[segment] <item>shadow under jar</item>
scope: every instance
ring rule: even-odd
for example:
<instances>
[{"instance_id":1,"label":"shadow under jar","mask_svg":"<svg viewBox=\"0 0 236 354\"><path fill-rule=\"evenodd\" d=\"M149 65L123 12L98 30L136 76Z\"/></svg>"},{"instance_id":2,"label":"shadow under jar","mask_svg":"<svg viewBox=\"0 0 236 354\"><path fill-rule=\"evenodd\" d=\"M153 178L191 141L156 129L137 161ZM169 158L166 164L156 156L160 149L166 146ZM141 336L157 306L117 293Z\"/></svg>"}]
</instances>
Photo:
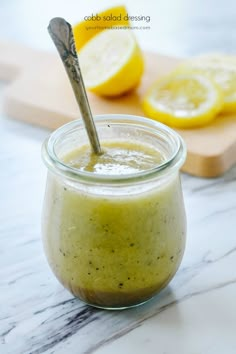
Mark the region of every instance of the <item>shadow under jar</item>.
<instances>
[{"instance_id":1,"label":"shadow under jar","mask_svg":"<svg viewBox=\"0 0 236 354\"><path fill-rule=\"evenodd\" d=\"M125 115L105 115L95 117L96 124L102 148L110 143L125 147L129 151L135 145L139 153L145 150L159 155L160 161L147 166L143 169L132 170L107 173L87 170L73 163L73 159L67 157L89 143L81 120L71 122L56 130L43 144L43 159L48 169L48 176L43 210L42 227L45 252L50 266L59 281L76 296L90 305L108 309L117 309L126 308L146 302L168 284L177 271L183 256L186 234L186 222L183 198L179 174L179 170L185 160L186 150L182 140L174 131L163 125L154 121L140 117Z\"/></svg>"}]
</instances>

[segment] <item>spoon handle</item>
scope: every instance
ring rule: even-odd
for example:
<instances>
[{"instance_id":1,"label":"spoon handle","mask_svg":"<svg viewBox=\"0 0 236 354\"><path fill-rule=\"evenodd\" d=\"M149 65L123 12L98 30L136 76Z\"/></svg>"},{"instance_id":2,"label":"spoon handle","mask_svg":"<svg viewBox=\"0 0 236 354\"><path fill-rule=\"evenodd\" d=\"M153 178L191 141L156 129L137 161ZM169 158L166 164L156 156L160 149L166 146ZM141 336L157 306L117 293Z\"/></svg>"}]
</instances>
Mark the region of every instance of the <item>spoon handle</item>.
<instances>
[{"instance_id":1,"label":"spoon handle","mask_svg":"<svg viewBox=\"0 0 236 354\"><path fill-rule=\"evenodd\" d=\"M58 51L63 63L70 81L77 101L80 108L81 113L85 126L89 139L90 143L95 154L100 154L102 153L95 124L93 118L91 111L82 76L76 51L73 33L71 25L62 18L53 18L50 22L48 28L49 33Z\"/></svg>"}]
</instances>

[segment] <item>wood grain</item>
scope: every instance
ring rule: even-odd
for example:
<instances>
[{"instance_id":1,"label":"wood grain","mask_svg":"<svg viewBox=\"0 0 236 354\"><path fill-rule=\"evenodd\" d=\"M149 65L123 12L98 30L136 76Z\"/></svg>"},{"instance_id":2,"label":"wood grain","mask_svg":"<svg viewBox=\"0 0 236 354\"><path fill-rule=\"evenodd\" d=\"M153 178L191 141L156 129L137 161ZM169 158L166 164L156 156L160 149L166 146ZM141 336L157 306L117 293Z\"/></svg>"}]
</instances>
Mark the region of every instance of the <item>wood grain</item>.
<instances>
[{"instance_id":1,"label":"wood grain","mask_svg":"<svg viewBox=\"0 0 236 354\"><path fill-rule=\"evenodd\" d=\"M4 109L6 114L10 117L48 128L54 129L72 120L80 117L79 110L62 64L57 54L31 50L23 47L17 46L18 57L22 58L18 62L13 57L17 58L14 45L0 43L0 79L12 80L5 90ZM236 161L236 115L220 116L211 124L202 128L191 130L177 130L186 142L188 151L187 161L183 167L184 171L196 176L209 177L219 176L229 169ZM149 85L159 77L169 72L179 63L179 59L164 56L153 53L145 53L145 73L138 89L130 94L115 99L102 98L91 93L88 94L93 114L130 114L144 116L140 103L144 93ZM3 45L5 50L2 56Z\"/></svg>"}]
</instances>

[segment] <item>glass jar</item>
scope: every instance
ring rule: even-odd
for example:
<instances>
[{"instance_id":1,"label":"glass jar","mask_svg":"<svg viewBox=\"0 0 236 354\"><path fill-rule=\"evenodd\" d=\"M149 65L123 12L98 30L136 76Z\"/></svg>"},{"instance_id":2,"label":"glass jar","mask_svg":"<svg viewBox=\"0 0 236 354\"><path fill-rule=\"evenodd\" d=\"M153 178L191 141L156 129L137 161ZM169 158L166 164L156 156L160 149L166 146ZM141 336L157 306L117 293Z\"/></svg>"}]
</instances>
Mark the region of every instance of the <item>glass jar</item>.
<instances>
[{"instance_id":1,"label":"glass jar","mask_svg":"<svg viewBox=\"0 0 236 354\"><path fill-rule=\"evenodd\" d=\"M64 163L63 156L88 142L82 120L74 121L59 128L44 142L42 153L43 159L48 169L48 176L43 211L42 225L44 248L50 267L60 282L76 296L88 304L98 307L110 309L126 308L146 302L168 284L176 272L182 259L185 246L186 228L186 220L179 170L185 160L186 154L185 145L178 134L164 125L152 120L136 116L122 115L103 115L95 117L98 133L102 145L104 141L118 139L140 143L145 143L159 150L164 158L164 162L145 171L126 175L102 175L79 170Z\"/></svg>"}]
</instances>

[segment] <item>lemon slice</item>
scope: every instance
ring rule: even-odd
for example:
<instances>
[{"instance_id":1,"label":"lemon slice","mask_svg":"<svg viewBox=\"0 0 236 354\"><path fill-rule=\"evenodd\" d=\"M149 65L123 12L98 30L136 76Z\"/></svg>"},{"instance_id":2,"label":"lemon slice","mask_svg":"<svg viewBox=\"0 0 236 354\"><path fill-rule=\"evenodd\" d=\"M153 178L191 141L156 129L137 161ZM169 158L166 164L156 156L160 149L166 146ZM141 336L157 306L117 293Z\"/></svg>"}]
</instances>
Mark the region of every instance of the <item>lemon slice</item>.
<instances>
[{"instance_id":1,"label":"lemon slice","mask_svg":"<svg viewBox=\"0 0 236 354\"><path fill-rule=\"evenodd\" d=\"M209 63L225 64L226 62L236 64L236 57L230 55L218 53L209 53L207 54L203 54L196 57L192 60L190 61L199 61L197 62L203 61Z\"/></svg>"},{"instance_id":2,"label":"lemon slice","mask_svg":"<svg viewBox=\"0 0 236 354\"><path fill-rule=\"evenodd\" d=\"M197 71L198 73L207 75L213 79L221 88L223 92L224 96L224 101L223 112L236 112L236 58L224 55L206 55L186 62L178 67L176 72Z\"/></svg>"},{"instance_id":3,"label":"lemon slice","mask_svg":"<svg viewBox=\"0 0 236 354\"><path fill-rule=\"evenodd\" d=\"M214 82L209 78L201 74L192 72L193 73L187 73L172 75L157 81L148 91L143 101L143 110L148 116L170 126L180 128L192 128L205 125L211 122L215 117L217 113L221 110L223 103L222 92Z\"/></svg>"},{"instance_id":4,"label":"lemon slice","mask_svg":"<svg viewBox=\"0 0 236 354\"><path fill-rule=\"evenodd\" d=\"M76 48L78 52L89 40L107 27L116 26L114 25L121 26L129 26L129 22L127 19L127 11L125 6L117 6L108 9L102 12L94 14L90 16L86 16L86 20L80 22L73 26L73 32L75 40Z\"/></svg>"},{"instance_id":5,"label":"lemon slice","mask_svg":"<svg viewBox=\"0 0 236 354\"><path fill-rule=\"evenodd\" d=\"M85 82L86 87L91 91L98 94L108 96L118 96L132 89L137 86L141 78L143 72L144 66L142 54L134 35L130 30L113 30L111 29L103 31L94 37L85 45L84 45L79 54L79 59Z\"/></svg>"}]
</instances>

